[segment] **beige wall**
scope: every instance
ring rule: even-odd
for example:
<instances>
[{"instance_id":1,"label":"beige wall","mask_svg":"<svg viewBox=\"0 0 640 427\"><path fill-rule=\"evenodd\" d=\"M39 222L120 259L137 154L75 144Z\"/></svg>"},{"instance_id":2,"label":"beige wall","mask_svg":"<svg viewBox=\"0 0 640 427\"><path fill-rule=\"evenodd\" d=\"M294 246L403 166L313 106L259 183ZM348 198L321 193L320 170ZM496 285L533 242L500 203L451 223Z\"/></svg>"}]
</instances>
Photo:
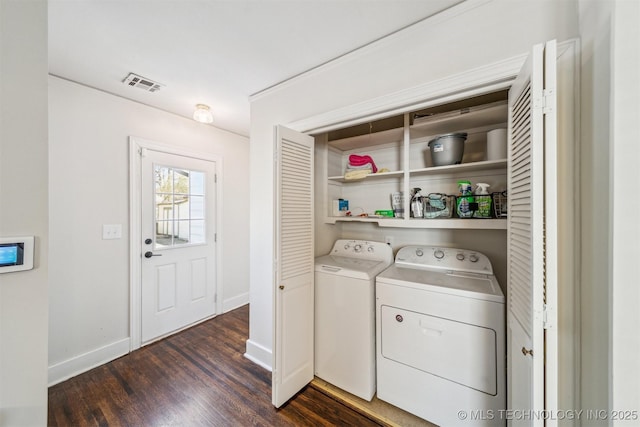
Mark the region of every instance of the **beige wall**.
<instances>
[{"instance_id":1,"label":"beige wall","mask_svg":"<svg viewBox=\"0 0 640 427\"><path fill-rule=\"evenodd\" d=\"M47 289L48 259L48 188L47 184L48 166L47 141L47 2L43 1L0 0L0 236L35 236L34 270L0 274L0 426L46 426L47 414L47 320L48 312Z\"/></svg>"}]
</instances>

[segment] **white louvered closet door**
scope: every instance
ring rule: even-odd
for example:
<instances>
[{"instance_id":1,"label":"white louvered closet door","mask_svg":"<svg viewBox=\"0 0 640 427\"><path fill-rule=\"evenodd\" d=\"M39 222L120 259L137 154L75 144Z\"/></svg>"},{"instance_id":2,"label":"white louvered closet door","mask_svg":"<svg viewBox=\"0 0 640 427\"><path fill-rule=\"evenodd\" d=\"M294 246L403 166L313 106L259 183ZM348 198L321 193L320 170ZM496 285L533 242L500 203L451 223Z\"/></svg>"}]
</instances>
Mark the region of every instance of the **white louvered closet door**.
<instances>
[{"instance_id":1,"label":"white louvered closet door","mask_svg":"<svg viewBox=\"0 0 640 427\"><path fill-rule=\"evenodd\" d=\"M314 329L314 212L313 200L314 194L313 175L314 153L314 138L280 126L276 129L276 229L275 326L273 375L272 380L272 404L278 408L313 379Z\"/></svg>"},{"instance_id":2,"label":"white louvered closet door","mask_svg":"<svg viewBox=\"0 0 640 427\"><path fill-rule=\"evenodd\" d=\"M536 45L509 93L509 130L510 134L508 180L509 195L508 248L508 302L507 306L508 340L508 408L520 411L530 416L512 418L510 425L545 425L544 420L531 415L542 414L543 410L555 409L555 401L544 402L548 387L551 398L555 399L556 381L553 377L557 364L553 359L557 346L555 342L545 342L545 329L553 322L545 322L547 297L549 292L554 296L556 283L553 277L547 277L548 268L555 270L555 260L547 258L548 252L555 258L555 215L556 203L545 203L545 197L554 198L557 184L555 176L556 125L555 92L555 42L550 42L545 45ZM549 380L545 379L545 364L550 368ZM545 360L546 351L550 353L550 358ZM550 298L555 304L555 296Z\"/></svg>"}]
</instances>

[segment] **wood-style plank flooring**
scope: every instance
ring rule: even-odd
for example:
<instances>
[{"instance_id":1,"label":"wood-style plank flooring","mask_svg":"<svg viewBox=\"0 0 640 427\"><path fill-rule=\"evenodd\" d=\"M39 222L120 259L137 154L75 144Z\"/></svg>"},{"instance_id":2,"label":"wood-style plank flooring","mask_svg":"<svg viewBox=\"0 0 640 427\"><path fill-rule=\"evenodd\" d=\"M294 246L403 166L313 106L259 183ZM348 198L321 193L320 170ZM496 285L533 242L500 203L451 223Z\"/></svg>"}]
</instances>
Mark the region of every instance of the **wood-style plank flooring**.
<instances>
[{"instance_id":1,"label":"wood-style plank flooring","mask_svg":"<svg viewBox=\"0 0 640 427\"><path fill-rule=\"evenodd\" d=\"M75 377L51 387L48 396L48 425L53 426L333 426L377 426L378 424L311 387L305 388L281 409L275 409L271 404L271 373L243 357L248 331L249 306L243 306Z\"/></svg>"}]
</instances>

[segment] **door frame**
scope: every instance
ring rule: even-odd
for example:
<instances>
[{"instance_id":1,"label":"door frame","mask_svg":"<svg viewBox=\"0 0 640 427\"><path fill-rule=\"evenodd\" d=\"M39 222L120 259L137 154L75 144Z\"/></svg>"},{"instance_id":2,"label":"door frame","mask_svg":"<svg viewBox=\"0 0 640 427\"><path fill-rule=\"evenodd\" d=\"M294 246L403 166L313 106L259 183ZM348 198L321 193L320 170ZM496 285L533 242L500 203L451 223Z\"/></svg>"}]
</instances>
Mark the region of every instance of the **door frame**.
<instances>
[{"instance_id":1,"label":"door frame","mask_svg":"<svg viewBox=\"0 0 640 427\"><path fill-rule=\"evenodd\" d=\"M223 249L222 208L223 196L222 192L223 184L223 165L221 157L213 154L186 150L180 148L133 136L129 136L129 241L130 277L130 351L141 348L141 331L142 321L141 317L142 285L142 217L141 213L142 197L142 164L140 152L147 149L216 163L216 259L216 290L215 315L221 314L222 308L223 295L222 282L223 265L222 261Z\"/></svg>"}]
</instances>

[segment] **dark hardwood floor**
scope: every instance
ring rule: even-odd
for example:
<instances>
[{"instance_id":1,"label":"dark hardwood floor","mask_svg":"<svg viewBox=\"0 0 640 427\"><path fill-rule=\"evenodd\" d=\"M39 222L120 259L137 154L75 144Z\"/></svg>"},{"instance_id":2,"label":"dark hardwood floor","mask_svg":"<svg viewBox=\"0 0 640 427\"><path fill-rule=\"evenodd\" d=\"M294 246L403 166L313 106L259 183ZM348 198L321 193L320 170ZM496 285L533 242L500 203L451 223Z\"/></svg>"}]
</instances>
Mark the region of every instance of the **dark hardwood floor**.
<instances>
[{"instance_id":1,"label":"dark hardwood floor","mask_svg":"<svg viewBox=\"0 0 640 427\"><path fill-rule=\"evenodd\" d=\"M332 426L374 426L378 424L311 387L307 387L279 410L271 406L271 373L244 358L245 342L248 337L248 306L244 306L143 348L123 357L51 387L48 396L48 425L53 426Z\"/></svg>"}]
</instances>

